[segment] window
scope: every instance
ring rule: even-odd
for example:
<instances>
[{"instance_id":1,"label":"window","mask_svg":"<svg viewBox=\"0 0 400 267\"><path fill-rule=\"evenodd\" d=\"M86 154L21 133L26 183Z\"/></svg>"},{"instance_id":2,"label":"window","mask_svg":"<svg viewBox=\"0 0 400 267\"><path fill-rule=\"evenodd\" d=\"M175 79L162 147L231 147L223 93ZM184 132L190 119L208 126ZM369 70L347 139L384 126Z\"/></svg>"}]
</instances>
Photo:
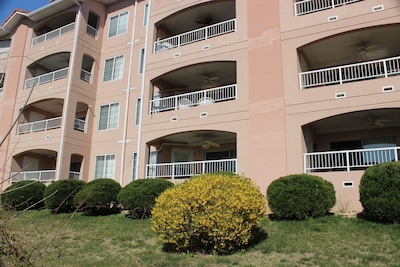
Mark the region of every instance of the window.
<instances>
[{"instance_id":1,"label":"window","mask_svg":"<svg viewBox=\"0 0 400 267\"><path fill-rule=\"evenodd\" d=\"M132 174L131 178L132 182L134 180L136 180L136 167L138 154L137 152L133 152L132 157Z\"/></svg>"},{"instance_id":2,"label":"window","mask_svg":"<svg viewBox=\"0 0 400 267\"><path fill-rule=\"evenodd\" d=\"M104 73L103 78L103 82L105 82L115 80L122 79L123 73L124 54L116 57L108 59L105 60Z\"/></svg>"},{"instance_id":3,"label":"window","mask_svg":"<svg viewBox=\"0 0 400 267\"><path fill-rule=\"evenodd\" d=\"M100 112L98 130L104 130L115 129L118 127L119 109L119 103L111 103L113 104L102 105L100 108Z\"/></svg>"},{"instance_id":4,"label":"window","mask_svg":"<svg viewBox=\"0 0 400 267\"><path fill-rule=\"evenodd\" d=\"M149 4L147 3L144 8L144 15L143 26L147 26L148 25L149 9Z\"/></svg>"},{"instance_id":5,"label":"window","mask_svg":"<svg viewBox=\"0 0 400 267\"><path fill-rule=\"evenodd\" d=\"M100 155L96 156L95 169L95 179L100 178L114 178L115 174L115 156L114 154L111 154L107 155Z\"/></svg>"},{"instance_id":6,"label":"window","mask_svg":"<svg viewBox=\"0 0 400 267\"><path fill-rule=\"evenodd\" d=\"M145 52L145 48L141 48L140 51L139 67L139 71L138 69L139 74L142 74L143 73L144 61Z\"/></svg>"},{"instance_id":7,"label":"window","mask_svg":"<svg viewBox=\"0 0 400 267\"><path fill-rule=\"evenodd\" d=\"M0 96L3 92L3 88L4 84L5 75L4 73L0 73Z\"/></svg>"},{"instance_id":8,"label":"window","mask_svg":"<svg viewBox=\"0 0 400 267\"><path fill-rule=\"evenodd\" d=\"M128 18L128 12L125 12L118 15L111 17L110 21L108 37L112 37L123 34L127 32Z\"/></svg>"},{"instance_id":9,"label":"window","mask_svg":"<svg viewBox=\"0 0 400 267\"><path fill-rule=\"evenodd\" d=\"M87 24L87 29L86 33L95 38L97 37L98 24L99 18L98 16L90 12L89 13Z\"/></svg>"},{"instance_id":10,"label":"window","mask_svg":"<svg viewBox=\"0 0 400 267\"><path fill-rule=\"evenodd\" d=\"M141 109L141 98L138 98L136 102L136 115L135 124L137 127L140 123Z\"/></svg>"}]
</instances>

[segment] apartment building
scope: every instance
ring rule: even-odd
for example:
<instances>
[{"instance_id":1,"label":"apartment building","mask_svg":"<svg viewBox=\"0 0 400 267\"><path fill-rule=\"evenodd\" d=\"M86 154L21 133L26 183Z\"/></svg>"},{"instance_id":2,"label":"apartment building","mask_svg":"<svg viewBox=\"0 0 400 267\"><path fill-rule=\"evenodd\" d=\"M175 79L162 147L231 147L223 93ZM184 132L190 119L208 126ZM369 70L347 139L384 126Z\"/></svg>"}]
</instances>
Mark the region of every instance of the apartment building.
<instances>
[{"instance_id":1,"label":"apartment building","mask_svg":"<svg viewBox=\"0 0 400 267\"><path fill-rule=\"evenodd\" d=\"M179 182L197 174L221 171L233 171L251 178L264 194L270 182L286 174L309 173L318 175L334 183L337 196L336 210L361 210L358 193L358 184L365 169L374 164L398 160L400 135L400 46L400 2L393 0L307 0L302 1L212 0L56 0L37 10L27 13L20 9L13 12L0 29L0 136L3 141L0 148L1 174L4 188L14 181L32 179L50 182L61 179L81 179L86 181L106 177L113 178L124 186L134 179L159 177Z\"/></svg>"}]
</instances>

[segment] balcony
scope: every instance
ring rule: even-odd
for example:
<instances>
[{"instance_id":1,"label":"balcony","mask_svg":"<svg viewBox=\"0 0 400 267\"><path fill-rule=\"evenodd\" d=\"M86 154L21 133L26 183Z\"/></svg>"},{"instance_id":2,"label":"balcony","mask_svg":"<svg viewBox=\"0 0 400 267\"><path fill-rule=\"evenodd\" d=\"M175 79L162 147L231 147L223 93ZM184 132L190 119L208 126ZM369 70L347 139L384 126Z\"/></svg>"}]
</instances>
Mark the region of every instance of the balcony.
<instances>
[{"instance_id":1,"label":"balcony","mask_svg":"<svg viewBox=\"0 0 400 267\"><path fill-rule=\"evenodd\" d=\"M322 69L304 72L299 73L300 88L305 89L320 86L339 84L376 78L385 78L400 74L400 57L393 57L384 59L365 62Z\"/></svg>"},{"instance_id":2,"label":"balcony","mask_svg":"<svg viewBox=\"0 0 400 267\"><path fill-rule=\"evenodd\" d=\"M85 132L85 121L81 119L77 119L76 117L74 124L74 129L82 132Z\"/></svg>"},{"instance_id":3,"label":"balcony","mask_svg":"<svg viewBox=\"0 0 400 267\"><path fill-rule=\"evenodd\" d=\"M223 160L211 160L203 161L183 162L173 163L151 164L146 165L146 178L168 178L173 180L176 179L189 178L193 176L203 174L223 171L232 172L236 173L237 159L225 159Z\"/></svg>"},{"instance_id":4,"label":"balcony","mask_svg":"<svg viewBox=\"0 0 400 267\"><path fill-rule=\"evenodd\" d=\"M341 6L361 1L363 0L305 0L303 1L299 1L295 3L294 4L295 16L299 16L324 10Z\"/></svg>"},{"instance_id":5,"label":"balcony","mask_svg":"<svg viewBox=\"0 0 400 267\"><path fill-rule=\"evenodd\" d=\"M10 178L11 183L13 183L25 180L34 180L44 182L48 182L55 181L56 171L57 170L44 170L40 171L32 171L16 172L12 172Z\"/></svg>"},{"instance_id":6,"label":"balcony","mask_svg":"<svg viewBox=\"0 0 400 267\"><path fill-rule=\"evenodd\" d=\"M47 41L65 34L74 30L75 22L71 23L56 29L46 33L38 36L32 39L31 44L31 46L35 46L36 45Z\"/></svg>"},{"instance_id":7,"label":"balcony","mask_svg":"<svg viewBox=\"0 0 400 267\"><path fill-rule=\"evenodd\" d=\"M150 114L171 110L184 109L196 106L201 106L229 100L235 100L237 96L237 84L225 86L215 88L198 91L190 93L182 94L151 100L150 105Z\"/></svg>"},{"instance_id":8,"label":"balcony","mask_svg":"<svg viewBox=\"0 0 400 267\"><path fill-rule=\"evenodd\" d=\"M81 69L80 78L80 79L89 83L93 82L92 81L92 74L89 72L83 69Z\"/></svg>"},{"instance_id":9,"label":"balcony","mask_svg":"<svg viewBox=\"0 0 400 267\"><path fill-rule=\"evenodd\" d=\"M64 78L68 76L68 67L60 69L59 69L55 71L44 74L28 79L25 80L24 89L30 88L31 87L35 85L39 85L51 82Z\"/></svg>"},{"instance_id":10,"label":"balcony","mask_svg":"<svg viewBox=\"0 0 400 267\"><path fill-rule=\"evenodd\" d=\"M69 172L69 178L67 179L80 180L81 174L80 172L72 171Z\"/></svg>"},{"instance_id":11,"label":"balcony","mask_svg":"<svg viewBox=\"0 0 400 267\"><path fill-rule=\"evenodd\" d=\"M232 32L236 32L236 19L232 19L211 25L177 35L154 42L154 53L160 52L178 47L200 41L215 37Z\"/></svg>"},{"instance_id":12,"label":"balcony","mask_svg":"<svg viewBox=\"0 0 400 267\"><path fill-rule=\"evenodd\" d=\"M86 33L92 37L96 39L97 37L98 30L95 28L89 25L87 25Z\"/></svg>"},{"instance_id":13,"label":"balcony","mask_svg":"<svg viewBox=\"0 0 400 267\"><path fill-rule=\"evenodd\" d=\"M308 153L304 153L304 173L316 172L337 171L343 171L362 170L374 165L387 162L398 161L399 157L400 147L386 147L388 148L361 149L322 152Z\"/></svg>"},{"instance_id":14,"label":"balcony","mask_svg":"<svg viewBox=\"0 0 400 267\"><path fill-rule=\"evenodd\" d=\"M35 132L51 130L52 129L60 128L61 127L61 123L62 117L56 117L58 118L53 118L45 120L37 121L29 123L21 124L18 125L18 129L17 132L18 135Z\"/></svg>"}]
</instances>

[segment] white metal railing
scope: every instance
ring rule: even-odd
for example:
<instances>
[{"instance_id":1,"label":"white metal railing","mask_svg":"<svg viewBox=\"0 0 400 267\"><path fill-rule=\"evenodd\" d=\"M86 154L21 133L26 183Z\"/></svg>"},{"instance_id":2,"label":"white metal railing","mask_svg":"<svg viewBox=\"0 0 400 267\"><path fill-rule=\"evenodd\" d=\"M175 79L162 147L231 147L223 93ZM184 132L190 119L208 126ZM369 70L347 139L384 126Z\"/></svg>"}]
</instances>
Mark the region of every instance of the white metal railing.
<instances>
[{"instance_id":1,"label":"white metal railing","mask_svg":"<svg viewBox=\"0 0 400 267\"><path fill-rule=\"evenodd\" d=\"M146 178L156 178L161 177L174 179L177 178L187 178L196 175L224 171L237 173L237 159L224 159L222 160L197 161L191 162L163 163L159 164L146 164Z\"/></svg>"},{"instance_id":2,"label":"white metal railing","mask_svg":"<svg viewBox=\"0 0 400 267\"><path fill-rule=\"evenodd\" d=\"M337 151L306 153L304 155L304 172L322 171L343 170L348 171L356 169L364 168L385 162L398 161L399 157L400 147L384 147L386 148L364 149L347 150Z\"/></svg>"},{"instance_id":3,"label":"white metal railing","mask_svg":"<svg viewBox=\"0 0 400 267\"><path fill-rule=\"evenodd\" d=\"M79 172L74 171L70 171L69 174L69 179L80 180L80 177L81 173Z\"/></svg>"},{"instance_id":4,"label":"white metal railing","mask_svg":"<svg viewBox=\"0 0 400 267\"><path fill-rule=\"evenodd\" d=\"M219 102L236 99L237 95L237 84L232 84L234 85L229 85L215 88L198 91L190 93L182 94L177 95L163 98L155 99L150 101L150 113L156 113L170 110L183 109L188 108L194 106L211 104L217 102Z\"/></svg>"},{"instance_id":5,"label":"white metal railing","mask_svg":"<svg viewBox=\"0 0 400 267\"><path fill-rule=\"evenodd\" d=\"M0 97L3 93L3 87L1 87L0 90Z\"/></svg>"},{"instance_id":6,"label":"white metal railing","mask_svg":"<svg viewBox=\"0 0 400 267\"><path fill-rule=\"evenodd\" d=\"M80 131L84 132L85 130L85 121L80 119L77 119L76 117L74 124L74 129Z\"/></svg>"},{"instance_id":7,"label":"white metal railing","mask_svg":"<svg viewBox=\"0 0 400 267\"><path fill-rule=\"evenodd\" d=\"M87 25L86 33L94 38L97 38L97 34L98 30L95 28L89 25Z\"/></svg>"},{"instance_id":8,"label":"white metal railing","mask_svg":"<svg viewBox=\"0 0 400 267\"><path fill-rule=\"evenodd\" d=\"M393 57L384 59L365 62L322 69L304 72L299 73L300 88L304 89L312 87L334 84L340 84L348 82L370 79L375 78L387 77L400 74L400 57Z\"/></svg>"},{"instance_id":9,"label":"white metal railing","mask_svg":"<svg viewBox=\"0 0 400 267\"><path fill-rule=\"evenodd\" d=\"M333 8L344 5L360 1L363 1L361 0L306 0L302 1L299 1L294 3L295 16L298 16L316 12L327 9Z\"/></svg>"},{"instance_id":10,"label":"white metal railing","mask_svg":"<svg viewBox=\"0 0 400 267\"><path fill-rule=\"evenodd\" d=\"M55 181L56 170L44 170L42 171L33 171L15 172L11 173L10 180L12 182L16 182L24 180L35 180L45 182Z\"/></svg>"},{"instance_id":11,"label":"white metal railing","mask_svg":"<svg viewBox=\"0 0 400 267\"><path fill-rule=\"evenodd\" d=\"M74 30L74 28L75 22L68 24L59 28L36 37L32 39L31 46L33 46L37 44L45 42L49 40L57 37Z\"/></svg>"},{"instance_id":12,"label":"white metal railing","mask_svg":"<svg viewBox=\"0 0 400 267\"><path fill-rule=\"evenodd\" d=\"M67 77L68 75L68 67L61 69L48 73L41 75L25 80L25 82L24 89L29 88L34 85L39 85L50 82Z\"/></svg>"},{"instance_id":13,"label":"white metal railing","mask_svg":"<svg viewBox=\"0 0 400 267\"><path fill-rule=\"evenodd\" d=\"M154 53L160 52L192 43L222 35L228 33L236 31L236 19L231 19L226 21L218 23L187 32L164 39L154 42Z\"/></svg>"},{"instance_id":14,"label":"white metal railing","mask_svg":"<svg viewBox=\"0 0 400 267\"><path fill-rule=\"evenodd\" d=\"M80 78L80 79L85 81L89 83L93 82L92 81L92 74L89 72L83 69L81 69Z\"/></svg>"},{"instance_id":15,"label":"white metal railing","mask_svg":"<svg viewBox=\"0 0 400 267\"><path fill-rule=\"evenodd\" d=\"M0 59L7 58L9 55L9 50L5 51L4 51L0 53Z\"/></svg>"},{"instance_id":16,"label":"white metal railing","mask_svg":"<svg viewBox=\"0 0 400 267\"><path fill-rule=\"evenodd\" d=\"M23 134L35 132L44 131L52 129L60 128L61 126L61 121L62 117L55 117L57 118L52 118L50 119L32 122L31 123L19 124L18 127L17 133L18 135Z\"/></svg>"}]
</instances>

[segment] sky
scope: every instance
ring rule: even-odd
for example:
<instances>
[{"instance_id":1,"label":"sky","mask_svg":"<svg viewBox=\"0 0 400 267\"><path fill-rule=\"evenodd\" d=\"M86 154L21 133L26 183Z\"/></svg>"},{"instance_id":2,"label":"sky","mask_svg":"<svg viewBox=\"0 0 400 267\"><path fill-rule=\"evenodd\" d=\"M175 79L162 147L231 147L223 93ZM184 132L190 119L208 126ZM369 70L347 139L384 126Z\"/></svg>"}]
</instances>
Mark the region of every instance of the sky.
<instances>
[{"instance_id":1,"label":"sky","mask_svg":"<svg viewBox=\"0 0 400 267\"><path fill-rule=\"evenodd\" d=\"M1 25L4 21L10 14L15 8L21 8L29 11L33 11L41 7L50 3L50 0L0 0L0 23Z\"/></svg>"}]
</instances>

